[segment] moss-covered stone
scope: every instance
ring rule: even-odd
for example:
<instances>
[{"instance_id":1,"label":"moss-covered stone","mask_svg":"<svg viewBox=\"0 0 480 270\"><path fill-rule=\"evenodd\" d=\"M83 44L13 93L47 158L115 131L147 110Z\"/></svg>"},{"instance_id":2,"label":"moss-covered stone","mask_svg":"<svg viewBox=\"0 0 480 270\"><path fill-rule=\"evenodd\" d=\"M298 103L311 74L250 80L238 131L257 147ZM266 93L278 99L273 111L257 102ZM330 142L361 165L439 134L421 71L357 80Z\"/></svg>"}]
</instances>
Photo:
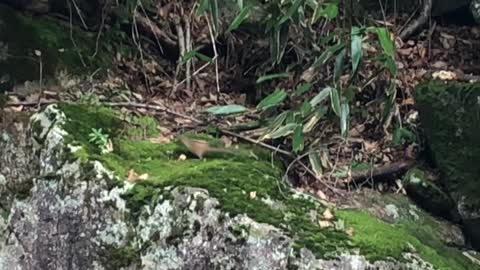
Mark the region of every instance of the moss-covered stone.
<instances>
[{"instance_id":1,"label":"moss-covered stone","mask_svg":"<svg viewBox=\"0 0 480 270\"><path fill-rule=\"evenodd\" d=\"M361 203L365 210L361 211L340 211L336 214L343 220L346 228L353 228L352 242L367 258L373 261L389 258L401 261L405 259L404 253L409 252L417 253L425 262L430 263L436 269L472 269L480 269L479 267L475 266L456 249L448 246L446 239L450 237L451 231L438 229L443 227L441 223L413 205L408 199L401 195L383 195L373 193L369 195L362 194Z\"/></svg>"},{"instance_id":2,"label":"moss-covered stone","mask_svg":"<svg viewBox=\"0 0 480 270\"><path fill-rule=\"evenodd\" d=\"M44 80L52 77L58 70L65 69L73 73L82 73L110 63L112 59L104 53L105 48L103 42L96 48L96 39L95 35L84 33L75 28L71 30L67 24L63 25L51 19L43 17L31 17L25 16L5 5L0 5L0 80L7 81L1 84L10 88L14 85L29 81L40 80L40 73ZM41 56L36 55L35 51L41 52ZM98 50L96 56L92 57L96 49ZM42 72L39 71L42 66Z\"/></svg>"},{"instance_id":3,"label":"moss-covered stone","mask_svg":"<svg viewBox=\"0 0 480 270\"><path fill-rule=\"evenodd\" d=\"M404 186L407 191L409 196L419 205L426 210L435 215L441 217L458 222L458 214L454 203L450 197L438 186L429 179L425 171L419 168L411 168L406 174L403 179Z\"/></svg>"},{"instance_id":4,"label":"moss-covered stone","mask_svg":"<svg viewBox=\"0 0 480 270\"><path fill-rule=\"evenodd\" d=\"M153 144L145 140L133 140L128 137L130 127L115 119L115 111L99 107L60 105L67 118L64 128L69 133L70 143L84 147L87 151L88 159L98 159L118 177L114 185L123 186L130 170L134 170L139 175L148 173L148 179L139 181L122 197L126 199L131 221L135 224L145 212L141 210L146 207L158 205L172 197L172 189L178 192L191 187L208 191L209 196L219 201L218 208L231 217L246 215L257 222L274 225L295 241L296 257L305 248L311 251L316 258L335 259L338 254L353 253L357 250L370 261L411 261L406 253L417 253L420 259L436 269L478 269L457 250L449 247L442 242L436 221L411 205L404 197L369 198L367 207L389 213L390 217L383 219L374 215L375 210L371 212L356 210L335 210L336 227L324 228L318 224L325 218L321 215L327 207L306 195L293 192L280 180L283 174L281 168L269 159L270 155L261 149L243 145L239 155L214 155L202 160L197 159L190 155L185 161L177 158L182 154L188 154L187 149L177 141L166 144ZM88 140L88 135L92 128L101 127L109 133L114 142L113 152L101 155ZM176 227L179 233L169 236L168 243L177 243L183 236L181 229ZM241 240L245 231L242 227L234 227L230 231ZM115 251L121 253L125 250L127 258L136 258L134 249L128 248ZM195 211L203 209L202 200L196 200ZM201 136L213 144L218 143L217 139L207 136ZM168 203L164 203L165 208L171 207ZM349 227L354 230L347 233Z\"/></svg>"},{"instance_id":5,"label":"moss-covered stone","mask_svg":"<svg viewBox=\"0 0 480 270\"><path fill-rule=\"evenodd\" d=\"M480 198L477 194L480 190L480 144L480 83L447 83L434 81L420 85L415 92L415 97L417 105L433 159L444 175L444 183L449 194L457 205L457 209L464 221L470 221L480 218ZM480 239L480 224L474 222L473 227L467 229L475 232L469 236L473 239ZM479 247L480 240L471 243Z\"/></svg>"}]
</instances>

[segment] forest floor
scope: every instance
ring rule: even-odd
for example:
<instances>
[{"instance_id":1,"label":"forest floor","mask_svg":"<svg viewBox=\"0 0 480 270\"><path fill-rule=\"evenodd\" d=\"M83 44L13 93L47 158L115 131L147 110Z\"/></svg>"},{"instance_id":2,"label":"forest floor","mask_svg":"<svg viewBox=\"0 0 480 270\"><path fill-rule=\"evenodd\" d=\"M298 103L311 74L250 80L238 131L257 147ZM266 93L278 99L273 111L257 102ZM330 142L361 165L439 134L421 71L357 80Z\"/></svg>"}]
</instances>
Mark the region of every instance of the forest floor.
<instances>
[{"instance_id":1,"label":"forest floor","mask_svg":"<svg viewBox=\"0 0 480 270\"><path fill-rule=\"evenodd\" d=\"M373 176L374 168L386 169L388 173L400 171L408 167L421 155L423 147L422 141L414 140L398 141L395 131L401 129L416 138L421 138L421 130L413 96L415 85L434 76L440 76L444 80L457 80L466 78L466 74L480 75L480 27L476 26L440 25L435 23L431 27L403 42L396 41L397 66L399 71L396 81L397 89L396 110L393 116L400 125L394 128L385 128L381 123L382 105L377 102L375 98L384 87L380 82L370 88L376 91L362 93L356 105L363 113L354 113L351 118L349 136L346 140L340 136L336 121L322 121L316 131L312 144L320 142L327 150L321 153L322 165L331 173L320 181L299 166L295 166L289 175L298 188L312 193L324 199L335 197L335 192L326 187L344 190L355 189L363 186L374 187L380 191L403 192L402 186L393 175L387 182L381 181L374 182L361 169L366 163ZM105 80L80 83L81 87L58 96L58 92L48 89L43 92L43 103L68 100L75 101L86 98L85 90L112 106L121 107L126 114L153 116L159 120L161 137L149 139L161 144L177 139L177 135L190 130L199 131L206 130L210 124L227 129L236 125L259 119L254 104L249 99L255 86L255 79L229 75L227 64L220 58L218 74L213 65L197 70L189 90L186 83L171 76L175 71L174 65L157 62L153 60L146 60L141 63L119 61L117 69L109 74ZM205 113L205 109L215 105L242 104L250 110L246 114L219 118ZM15 111L32 110L38 97L38 93L20 97L13 92L9 97L8 110ZM262 131L261 129L243 131L235 130L236 137L226 136L228 141L235 143L245 138L257 140ZM274 143L274 147L280 147L285 151L290 152L291 144L289 140ZM294 81L288 80L280 83L283 88L293 88ZM289 157L285 159L287 166L294 158ZM357 174L351 169L356 166L360 168ZM279 85L270 85L272 90Z\"/></svg>"}]
</instances>

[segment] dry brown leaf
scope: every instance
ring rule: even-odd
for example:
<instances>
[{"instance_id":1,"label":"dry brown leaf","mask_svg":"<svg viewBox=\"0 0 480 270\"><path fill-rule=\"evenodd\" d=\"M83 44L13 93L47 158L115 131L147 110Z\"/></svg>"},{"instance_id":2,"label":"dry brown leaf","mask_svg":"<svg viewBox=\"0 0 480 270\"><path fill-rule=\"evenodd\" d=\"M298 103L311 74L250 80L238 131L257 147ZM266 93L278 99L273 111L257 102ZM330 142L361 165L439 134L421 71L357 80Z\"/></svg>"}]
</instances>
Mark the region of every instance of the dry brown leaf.
<instances>
[{"instance_id":1,"label":"dry brown leaf","mask_svg":"<svg viewBox=\"0 0 480 270\"><path fill-rule=\"evenodd\" d=\"M363 148L364 148L366 152L371 153L377 150L378 150L379 147L378 142L372 141L363 141Z\"/></svg>"},{"instance_id":2,"label":"dry brown leaf","mask_svg":"<svg viewBox=\"0 0 480 270\"><path fill-rule=\"evenodd\" d=\"M435 79L446 80L448 81L453 80L457 80L457 76L454 72L442 70L433 73L432 76Z\"/></svg>"},{"instance_id":3,"label":"dry brown leaf","mask_svg":"<svg viewBox=\"0 0 480 270\"><path fill-rule=\"evenodd\" d=\"M307 83L312 81L315 75L314 67L313 69L312 67L308 69L303 72L301 76L301 80L306 81L304 82L308 82Z\"/></svg>"},{"instance_id":4,"label":"dry brown leaf","mask_svg":"<svg viewBox=\"0 0 480 270\"><path fill-rule=\"evenodd\" d=\"M328 198L325 193L321 190L320 189L316 191L316 195L322 200L323 200L327 201L328 199Z\"/></svg>"},{"instance_id":5,"label":"dry brown leaf","mask_svg":"<svg viewBox=\"0 0 480 270\"><path fill-rule=\"evenodd\" d=\"M113 141L112 143L111 139L109 139L106 146L106 152L109 153L113 152L114 148L113 147Z\"/></svg>"},{"instance_id":6,"label":"dry brown leaf","mask_svg":"<svg viewBox=\"0 0 480 270\"><path fill-rule=\"evenodd\" d=\"M10 110L14 112L19 112L23 111L23 106L12 106L11 105Z\"/></svg>"},{"instance_id":7,"label":"dry brown leaf","mask_svg":"<svg viewBox=\"0 0 480 270\"><path fill-rule=\"evenodd\" d=\"M333 214L329 208L326 208L324 212L323 211L322 215L325 220L330 220L334 219L334 215Z\"/></svg>"},{"instance_id":8,"label":"dry brown leaf","mask_svg":"<svg viewBox=\"0 0 480 270\"><path fill-rule=\"evenodd\" d=\"M333 227L333 225L330 221L320 220L319 223L320 228L326 228Z\"/></svg>"},{"instance_id":9,"label":"dry brown leaf","mask_svg":"<svg viewBox=\"0 0 480 270\"><path fill-rule=\"evenodd\" d=\"M136 182L146 180L148 179L148 174L145 174L139 175L132 169L130 169L128 174L127 181L132 182Z\"/></svg>"},{"instance_id":10,"label":"dry brown leaf","mask_svg":"<svg viewBox=\"0 0 480 270\"><path fill-rule=\"evenodd\" d=\"M131 93L137 101L142 101L144 100L143 96L139 93L135 92L131 92Z\"/></svg>"},{"instance_id":11,"label":"dry brown leaf","mask_svg":"<svg viewBox=\"0 0 480 270\"><path fill-rule=\"evenodd\" d=\"M349 227L345 232L348 236L353 237L354 235L354 229L351 227Z\"/></svg>"}]
</instances>

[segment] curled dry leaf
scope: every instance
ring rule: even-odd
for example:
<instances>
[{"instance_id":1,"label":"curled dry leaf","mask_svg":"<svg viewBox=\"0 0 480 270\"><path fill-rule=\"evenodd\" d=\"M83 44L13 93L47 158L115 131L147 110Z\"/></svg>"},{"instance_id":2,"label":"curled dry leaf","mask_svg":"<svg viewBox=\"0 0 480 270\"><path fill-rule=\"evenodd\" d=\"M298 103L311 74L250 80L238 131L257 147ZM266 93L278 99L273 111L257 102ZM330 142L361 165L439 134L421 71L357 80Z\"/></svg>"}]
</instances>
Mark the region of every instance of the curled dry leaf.
<instances>
[{"instance_id":1,"label":"curled dry leaf","mask_svg":"<svg viewBox=\"0 0 480 270\"><path fill-rule=\"evenodd\" d=\"M441 71L435 72L432 75L433 78L435 79L446 80L450 81L451 80L457 80L457 76L454 72L442 70Z\"/></svg>"},{"instance_id":2,"label":"curled dry leaf","mask_svg":"<svg viewBox=\"0 0 480 270\"><path fill-rule=\"evenodd\" d=\"M322 214L323 218L326 220L330 220L334 219L334 216L329 208L327 208Z\"/></svg>"},{"instance_id":3,"label":"curled dry leaf","mask_svg":"<svg viewBox=\"0 0 480 270\"><path fill-rule=\"evenodd\" d=\"M323 200L327 201L328 199L328 198L323 191L319 189L316 193L317 196L322 200Z\"/></svg>"},{"instance_id":4,"label":"curled dry leaf","mask_svg":"<svg viewBox=\"0 0 480 270\"><path fill-rule=\"evenodd\" d=\"M319 226L322 228L324 228L333 227L333 224L329 221L320 220L319 222Z\"/></svg>"},{"instance_id":5,"label":"curled dry leaf","mask_svg":"<svg viewBox=\"0 0 480 270\"><path fill-rule=\"evenodd\" d=\"M106 146L105 151L106 153L110 153L113 152L114 148L113 149L113 144L111 140L112 139L109 139Z\"/></svg>"},{"instance_id":6,"label":"curled dry leaf","mask_svg":"<svg viewBox=\"0 0 480 270\"><path fill-rule=\"evenodd\" d=\"M146 180L148 179L148 174L145 174L139 175L132 169L130 169L128 174L127 181L132 182L136 182Z\"/></svg>"},{"instance_id":7,"label":"curled dry leaf","mask_svg":"<svg viewBox=\"0 0 480 270\"><path fill-rule=\"evenodd\" d=\"M348 236L353 237L354 235L354 229L351 227L349 227L345 232Z\"/></svg>"}]
</instances>

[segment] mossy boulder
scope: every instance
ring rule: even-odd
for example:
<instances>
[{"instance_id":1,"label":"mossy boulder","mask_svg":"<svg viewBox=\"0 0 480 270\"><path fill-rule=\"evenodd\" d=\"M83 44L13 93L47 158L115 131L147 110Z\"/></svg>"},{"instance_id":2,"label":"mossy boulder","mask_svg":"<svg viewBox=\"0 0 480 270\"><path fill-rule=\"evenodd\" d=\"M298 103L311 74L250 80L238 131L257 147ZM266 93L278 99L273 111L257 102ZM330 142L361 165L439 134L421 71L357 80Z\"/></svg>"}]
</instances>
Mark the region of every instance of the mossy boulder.
<instances>
[{"instance_id":1,"label":"mossy boulder","mask_svg":"<svg viewBox=\"0 0 480 270\"><path fill-rule=\"evenodd\" d=\"M479 194L480 190L480 155L480 83L448 83L433 81L418 86L415 92L415 99L425 133L432 158L443 174L443 183L449 195L454 201L458 212L461 216L466 233L474 246L480 249L480 198Z\"/></svg>"},{"instance_id":2,"label":"mossy boulder","mask_svg":"<svg viewBox=\"0 0 480 270\"><path fill-rule=\"evenodd\" d=\"M0 141L0 174L6 181L0 181L0 198L5 198L0 205L8 215L5 227L0 224L0 250L0 269L30 268L47 269L55 268L76 269L318 269L475 269L480 268L451 244L462 246L463 240L455 227L436 220L414 206L403 196L383 196L379 193L351 194L343 208L339 208L288 188L281 180L283 173L281 166L267 151L248 145L241 145L236 155L211 155L202 160L195 158L177 141L166 144L154 144L138 136L140 127L127 126L111 109L88 105L53 105L32 116L27 129L16 123L7 133L21 132L23 136L11 136L14 140ZM90 140L92 131L101 129L103 135L112 141L112 148L106 152ZM215 144L216 138L205 135L201 137ZM155 136L155 129L147 128L147 134ZM145 123L151 128L151 121L137 121ZM184 153L188 158L179 158Z\"/></svg>"},{"instance_id":3,"label":"mossy boulder","mask_svg":"<svg viewBox=\"0 0 480 270\"><path fill-rule=\"evenodd\" d=\"M105 55L104 38L101 43L96 44L96 34L79 31L78 28L71 29L68 24L46 17L32 17L26 16L8 6L0 4L0 87L0 92L6 88L10 90L14 85L21 84L26 81L38 81L41 76L44 81L52 78L56 71L65 70L74 73L82 73L94 70L111 62L111 58Z\"/></svg>"},{"instance_id":4,"label":"mossy boulder","mask_svg":"<svg viewBox=\"0 0 480 270\"><path fill-rule=\"evenodd\" d=\"M413 168L408 171L403 178L403 184L409 196L420 206L429 212L439 217L442 217L455 222L459 221L457 210L454 202L442 188L436 183L433 180L429 175L427 170L417 167L418 168Z\"/></svg>"}]
</instances>

